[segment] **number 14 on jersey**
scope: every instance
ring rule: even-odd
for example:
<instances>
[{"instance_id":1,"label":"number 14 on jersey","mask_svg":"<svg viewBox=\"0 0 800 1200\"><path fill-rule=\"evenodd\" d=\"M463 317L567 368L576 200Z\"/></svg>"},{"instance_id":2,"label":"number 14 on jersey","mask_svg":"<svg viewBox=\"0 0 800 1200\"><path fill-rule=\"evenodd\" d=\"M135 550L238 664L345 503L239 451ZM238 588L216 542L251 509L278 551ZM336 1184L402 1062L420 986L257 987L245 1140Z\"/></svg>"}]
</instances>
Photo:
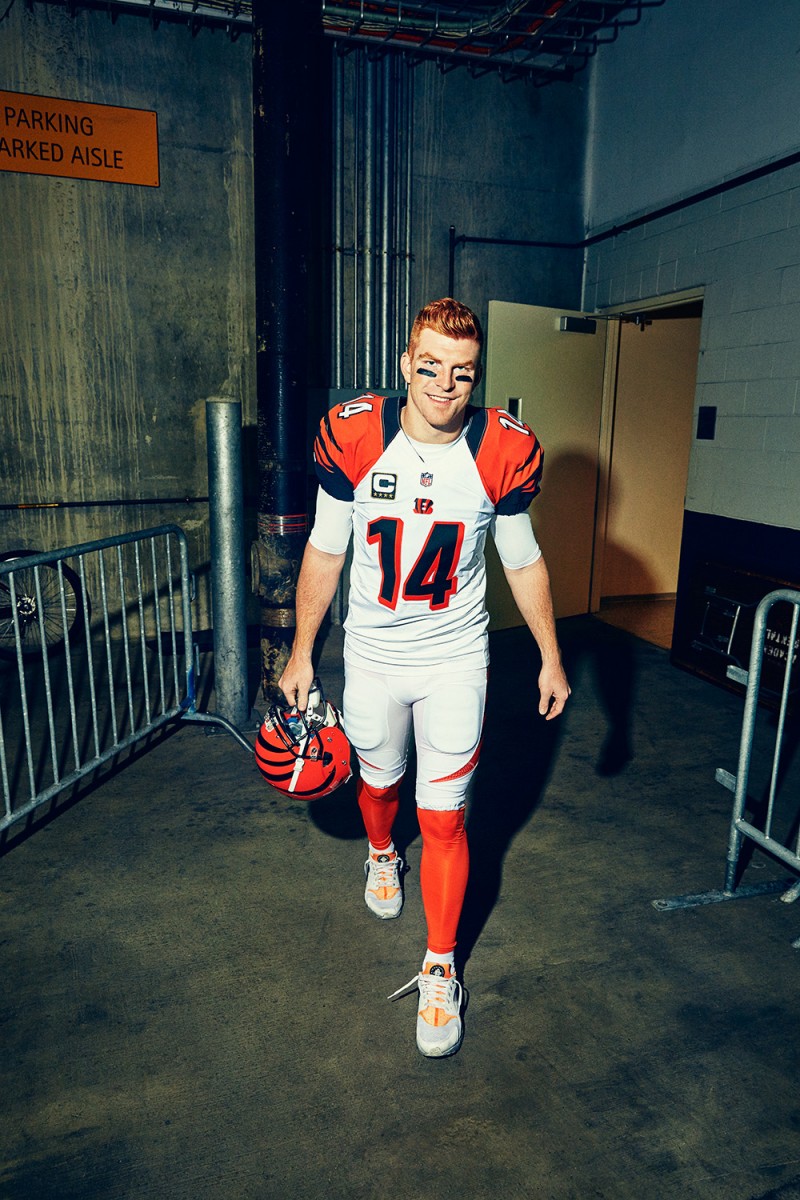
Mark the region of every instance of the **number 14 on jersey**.
<instances>
[{"instance_id":1,"label":"number 14 on jersey","mask_svg":"<svg viewBox=\"0 0 800 1200\"><path fill-rule=\"evenodd\" d=\"M446 609L457 589L457 570L464 534L464 525L460 522L438 522L434 523L415 563L405 580L401 581L401 553L403 533L403 522L400 518L381 517L370 522L367 528L367 542L377 546L381 578L378 601L394 611L400 597L406 601L427 602L432 610Z\"/></svg>"}]
</instances>

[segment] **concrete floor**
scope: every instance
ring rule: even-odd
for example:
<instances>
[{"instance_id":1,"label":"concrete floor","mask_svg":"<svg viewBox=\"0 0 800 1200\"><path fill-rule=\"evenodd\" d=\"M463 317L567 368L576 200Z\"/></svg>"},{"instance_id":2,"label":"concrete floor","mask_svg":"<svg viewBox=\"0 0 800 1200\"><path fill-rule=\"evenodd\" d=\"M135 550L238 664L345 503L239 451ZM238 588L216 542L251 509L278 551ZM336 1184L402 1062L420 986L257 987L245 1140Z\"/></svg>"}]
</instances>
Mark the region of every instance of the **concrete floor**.
<instances>
[{"instance_id":1,"label":"concrete floor","mask_svg":"<svg viewBox=\"0 0 800 1200\"><path fill-rule=\"evenodd\" d=\"M781 1200L800 1197L800 1116L797 963L800 911L772 896L663 912L651 900L722 887L731 796L713 781L716 766L735 770L742 700L670 666L667 652L587 617L560 626L574 692L567 716L546 726L534 714L532 646L518 631L495 635L486 746L469 813L473 866L461 942L462 973L470 994L463 1048L451 1060L427 1061L415 1051L413 995L389 1004L385 997L415 974L425 942L418 886L419 838L408 794L397 838L410 863L406 910L399 921L378 922L363 907L363 843L351 785L313 807L287 802L268 789L243 751L228 737L184 726L27 837L12 839L0 862L3 1043L0 1061L0 1196L4 1200L162 1197L177 1200L446 1198ZM342 692L335 635L322 658L323 677L334 699ZM746 883L787 875L761 854L746 868Z\"/></svg>"}]
</instances>

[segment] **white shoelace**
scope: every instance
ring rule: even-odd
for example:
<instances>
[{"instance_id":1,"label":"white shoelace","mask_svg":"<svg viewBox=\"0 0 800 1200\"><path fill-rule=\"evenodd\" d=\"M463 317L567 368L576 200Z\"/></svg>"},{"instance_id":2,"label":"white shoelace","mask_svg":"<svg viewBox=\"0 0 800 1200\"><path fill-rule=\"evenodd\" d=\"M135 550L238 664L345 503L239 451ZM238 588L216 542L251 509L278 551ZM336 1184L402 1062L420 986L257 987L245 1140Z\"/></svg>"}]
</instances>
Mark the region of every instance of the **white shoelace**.
<instances>
[{"instance_id":1,"label":"white shoelace","mask_svg":"<svg viewBox=\"0 0 800 1200\"><path fill-rule=\"evenodd\" d=\"M395 858L385 862L377 861L371 857L366 861L369 873L369 888L390 887L399 887L399 879L400 871L403 865L403 861L399 855Z\"/></svg>"},{"instance_id":2,"label":"white shoelace","mask_svg":"<svg viewBox=\"0 0 800 1200\"><path fill-rule=\"evenodd\" d=\"M394 1000L418 987L420 994L420 1008L434 1007L443 1008L448 1014L459 1015L462 996L462 987L455 975L448 978L421 972L411 980L389 996L388 1000Z\"/></svg>"}]
</instances>

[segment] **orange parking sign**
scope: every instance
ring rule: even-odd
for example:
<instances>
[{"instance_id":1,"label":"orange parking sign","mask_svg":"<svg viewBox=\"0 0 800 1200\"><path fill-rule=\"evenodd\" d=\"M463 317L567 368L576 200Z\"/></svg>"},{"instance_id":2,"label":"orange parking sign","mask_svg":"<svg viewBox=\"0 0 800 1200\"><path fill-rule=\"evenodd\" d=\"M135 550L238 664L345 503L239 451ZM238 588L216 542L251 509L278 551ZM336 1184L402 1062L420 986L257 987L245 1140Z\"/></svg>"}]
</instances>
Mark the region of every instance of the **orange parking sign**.
<instances>
[{"instance_id":1,"label":"orange parking sign","mask_svg":"<svg viewBox=\"0 0 800 1200\"><path fill-rule=\"evenodd\" d=\"M159 187L157 114L151 111L80 102L0 90L0 170Z\"/></svg>"}]
</instances>

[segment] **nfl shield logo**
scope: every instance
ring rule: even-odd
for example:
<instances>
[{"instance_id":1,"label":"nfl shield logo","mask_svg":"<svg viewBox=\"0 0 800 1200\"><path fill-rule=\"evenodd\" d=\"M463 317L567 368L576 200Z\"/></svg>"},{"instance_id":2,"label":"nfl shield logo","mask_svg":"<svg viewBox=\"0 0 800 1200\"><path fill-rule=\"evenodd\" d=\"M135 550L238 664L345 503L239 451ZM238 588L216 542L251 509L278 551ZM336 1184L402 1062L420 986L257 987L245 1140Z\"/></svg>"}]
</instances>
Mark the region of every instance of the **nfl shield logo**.
<instances>
[{"instance_id":1,"label":"nfl shield logo","mask_svg":"<svg viewBox=\"0 0 800 1200\"><path fill-rule=\"evenodd\" d=\"M433 480L433 474L430 472L423 472L420 477L420 482L421 486L426 487L431 487Z\"/></svg>"}]
</instances>

